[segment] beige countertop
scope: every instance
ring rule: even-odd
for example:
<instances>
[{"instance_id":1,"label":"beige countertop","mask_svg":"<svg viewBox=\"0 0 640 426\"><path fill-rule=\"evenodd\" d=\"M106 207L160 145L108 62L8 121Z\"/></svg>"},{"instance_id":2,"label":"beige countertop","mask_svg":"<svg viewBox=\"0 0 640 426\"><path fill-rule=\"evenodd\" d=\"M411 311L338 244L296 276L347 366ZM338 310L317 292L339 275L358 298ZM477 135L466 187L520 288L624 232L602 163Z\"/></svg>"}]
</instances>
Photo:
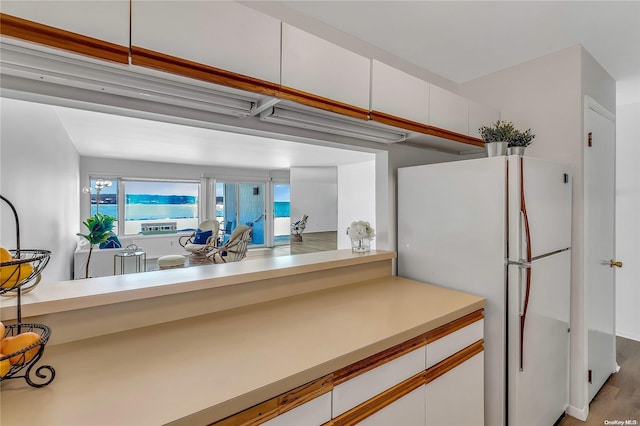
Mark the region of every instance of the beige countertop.
<instances>
[{"instance_id":1,"label":"beige countertop","mask_svg":"<svg viewBox=\"0 0 640 426\"><path fill-rule=\"evenodd\" d=\"M173 322L47 347L41 363L55 367L56 377L52 383L41 389L30 388L22 378L2 382L0 423L4 426L49 425L132 425L139 426L171 423L197 425L218 420L430 330L483 307L485 302L482 298L394 276L390 276Z\"/></svg>"}]
</instances>

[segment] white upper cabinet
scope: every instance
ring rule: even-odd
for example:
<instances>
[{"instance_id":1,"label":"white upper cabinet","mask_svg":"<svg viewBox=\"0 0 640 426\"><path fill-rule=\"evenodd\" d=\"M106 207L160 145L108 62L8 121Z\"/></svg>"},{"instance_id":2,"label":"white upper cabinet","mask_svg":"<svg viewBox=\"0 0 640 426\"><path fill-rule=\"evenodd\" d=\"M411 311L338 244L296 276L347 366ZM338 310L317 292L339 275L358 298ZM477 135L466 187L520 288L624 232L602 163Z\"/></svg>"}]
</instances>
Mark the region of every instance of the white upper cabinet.
<instances>
[{"instance_id":1,"label":"white upper cabinet","mask_svg":"<svg viewBox=\"0 0 640 426\"><path fill-rule=\"evenodd\" d=\"M364 109L369 110L370 72L370 59L361 56L283 22L282 27L282 85L288 87Z\"/></svg>"},{"instance_id":2,"label":"white upper cabinet","mask_svg":"<svg viewBox=\"0 0 640 426\"><path fill-rule=\"evenodd\" d=\"M108 42L123 46L129 46L129 0L123 0L91 0L63 1L22 0L18 1L0 1L0 12L20 18Z\"/></svg>"},{"instance_id":3,"label":"white upper cabinet","mask_svg":"<svg viewBox=\"0 0 640 426\"><path fill-rule=\"evenodd\" d=\"M373 59L372 70L371 110L380 112L424 124L429 124L429 93L430 83Z\"/></svg>"},{"instance_id":4,"label":"white upper cabinet","mask_svg":"<svg viewBox=\"0 0 640 426\"><path fill-rule=\"evenodd\" d=\"M467 135L469 130L469 101L463 97L434 85L431 85L429 102L430 120L429 124L436 127L465 135Z\"/></svg>"},{"instance_id":5,"label":"white upper cabinet","mask_svg":"<svg viewBox=\"0 0 640 426\"><path fill-rule=\"evenodd\" d=\"M497 121L500 117L500 114L498 110L469 100L469 136L481 138L479 128Z\"/></svg>"},{"instance_id":6,"label":"white upper cabinet","mask_svg":"<svg viewBox=\"0 0 640 426\"><path fill-rule=\"evenodd\" d=\"M132 0L132 24L131 45L146 49L274 83L279 83L280 69L280 42L281 34L280 21L274 18L238 3L230 1L158 1Z\"/></svg>"}]
</instances>

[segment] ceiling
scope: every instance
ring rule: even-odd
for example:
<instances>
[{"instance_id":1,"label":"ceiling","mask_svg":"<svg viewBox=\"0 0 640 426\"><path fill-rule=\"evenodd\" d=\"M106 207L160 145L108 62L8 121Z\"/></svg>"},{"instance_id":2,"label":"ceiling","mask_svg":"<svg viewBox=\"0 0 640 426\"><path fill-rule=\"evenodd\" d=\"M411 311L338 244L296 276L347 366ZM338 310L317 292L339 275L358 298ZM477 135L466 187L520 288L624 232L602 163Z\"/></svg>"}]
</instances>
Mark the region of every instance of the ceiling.
<instances>
[{"instance_id":1,"label":"ceiling","mask_svg":"<svg viewBox=\"0 0 640 426\"><path fill-rule=\"evenodd\" d=\"M399 58L435 73L455 83L462 83L491 73L580 43L618 82L617 104L640 102L640 1L324 1L285 1L272 2L306 19L317 20L374 46ZM242 152L242 164L247 167L279 169L295 166L319 166L347 164L372 160L372 154L230 133L213 130L57 107L60 118L81 155L205 165L238 166L238 151Z\"/></svg>"},{"instance_id":2,"label":"ceiling","mask_svg":"<svg viewBox=\"0 0 640 426\"><path fill-rule=\"evenodd\" d=\"M626 1L282 1L282 5L327 24L420 67L436 73L456 83L462 83L559 50L580 44L599 62L618 83L618 104L640 102L640 1Z\"/></svg>"},{"instance_id":3,"label":"ceiling","mask_svg":"<svg viewBox=\"0 0 640 426\"><path fill-rule=\"evenodd\" d=\"M375 160L375 154L248 135L143 119L60 107L53 107L79 153L84 156L196 165L251 168L276 170L281 169L288 169L292 166L336 166Z\"/></svg>"}]
</instances>

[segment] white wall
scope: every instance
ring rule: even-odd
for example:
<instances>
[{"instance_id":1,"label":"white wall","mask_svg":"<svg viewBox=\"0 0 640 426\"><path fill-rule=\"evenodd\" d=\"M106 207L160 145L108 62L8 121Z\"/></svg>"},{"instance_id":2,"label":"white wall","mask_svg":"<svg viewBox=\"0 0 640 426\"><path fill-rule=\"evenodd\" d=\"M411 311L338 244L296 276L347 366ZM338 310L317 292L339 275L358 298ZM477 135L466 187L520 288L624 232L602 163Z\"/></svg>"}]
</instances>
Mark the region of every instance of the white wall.
<instances>
[{"instance_id":1,"label":"white wall","mask_svg":"<svg viewBox=\"0 0 640 426\"><path fill-rule=\"evenodd\" d=\"M338 226L338 184L336 167L291 167L290 172L290 184L291 202L290 209L291 220L295 221L305 214L309 216L305 232L317 232L336 231Z\"/></svg>"},{"instance_id":2,"label":"white wall","mask_svg":"<svg viewBox=\"0 0 640 426\"><path fill-rule=\"evenodd\" d=\"M52 251L51 260L43 272L41 286L47 282L71 279L73 252L76 246L79 218L78 188L79 184L79 156L55 113L47 106L26 102L0 98L1 123L0 146L0 193L13 203L19 215L21 248L44 249ZM1 221L0 244L7 248L15 248L16 242L14 217L6 203L1 202Z\"/></svg>"},{"instance_id":3,"label":"white wall","mask_svg":"<svg viewBox=\"0 0 640 426\"><path fill-rule=\"evenodd\" d=\"M377 231L376 218L376 165L374 161L341 166L337 168L338 189L338 215L337 249L346 249L351 247L351 243L349 238L346 234L346 230L353 221L368 221ZM371 249L376 249L376 241L375 238L371 243Z\"/></svg>"},{"instance_id":4,"label":"white wall","mask_svg":"<svg viewBox=\"0 0 640 426\"><path fill-rule=\"evenodd\" d=\"M571 414L577 417L587 409L586 378L586 326L586 304L584 274L584 241L583 228L584 224L583 167L583 100L586 93L610 111L615 111L615 82L581 46L575 46L460 85L460 95L493 106L501 111L501 119L511 121L519 128L531 128L536 135L534 142L527 150L527 155L571 164L573 171L572 275L571 292L571 330L570 402Z\"/></svg>"},{"instance_id":5,"label":"white wall","mask_svg":"<svg viewBox=\"0 0 640 426\"><path fill-rule=\"evenodd\" d=\"M640 224L638 220L640 209L640 158L640 103L618 105L616 115L616 160L617 164L616 177L616 253L615 258L623 262L623 268L616 269L616 333L620 336L640 341L640 273Z\"/></svg>"}]
</instances>

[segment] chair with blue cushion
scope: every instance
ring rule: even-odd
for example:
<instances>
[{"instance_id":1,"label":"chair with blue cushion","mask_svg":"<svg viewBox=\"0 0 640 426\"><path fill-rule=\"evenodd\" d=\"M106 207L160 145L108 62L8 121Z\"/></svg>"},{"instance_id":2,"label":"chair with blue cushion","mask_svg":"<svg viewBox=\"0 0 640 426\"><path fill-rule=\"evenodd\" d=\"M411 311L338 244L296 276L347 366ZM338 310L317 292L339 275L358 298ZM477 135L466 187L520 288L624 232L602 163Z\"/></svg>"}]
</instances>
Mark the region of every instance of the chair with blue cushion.
<instances>
[{"instance_id":1,"label":"chair with blue cushion","mask_svg":"<svg viewBox=\"0 0 640 426\"><path fill-rule=\"evenodd\" d=\"M206 254L217 246L217 242L219 229L220 226L218 220L205 220L199 224L198 229L190 235L180 237L179 244L192 254L206 255Z\"/></svg>"}]
</instances>

